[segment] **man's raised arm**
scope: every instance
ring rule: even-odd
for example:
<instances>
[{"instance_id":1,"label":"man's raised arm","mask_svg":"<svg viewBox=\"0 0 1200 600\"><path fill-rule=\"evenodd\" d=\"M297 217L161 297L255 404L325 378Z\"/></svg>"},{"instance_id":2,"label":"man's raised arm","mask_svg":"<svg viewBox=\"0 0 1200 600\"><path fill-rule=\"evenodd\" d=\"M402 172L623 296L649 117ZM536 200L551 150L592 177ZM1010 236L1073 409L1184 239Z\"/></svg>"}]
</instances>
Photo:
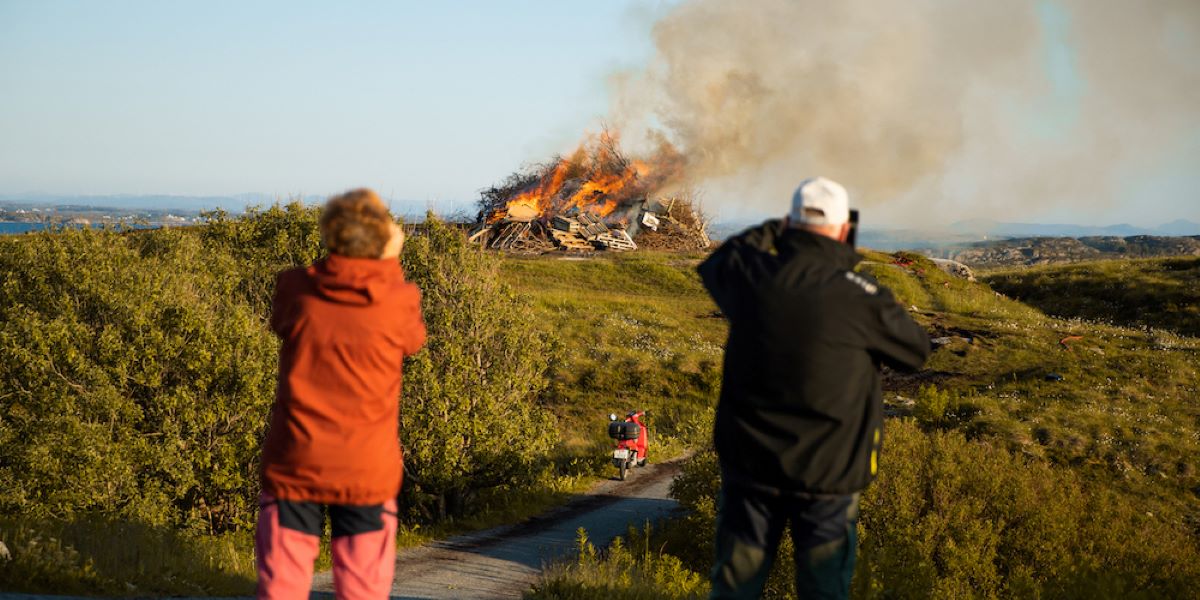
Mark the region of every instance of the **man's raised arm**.
<instances>
[{"instance_id":1,"label":"man's raised arm","mask_svg":"<svg viewBox=\"0 0 1200 600\"><path fill-rule=\"evenodd\" d=\"M897 301L889 290L880 288L879 293L872 298L871 310L872 326L868 334L867 346L870 352L883 363L898 370L914 371L920 368L930 356L931 347L928 335L909 315L904 307Z\"/></svg>"}]
</instances>

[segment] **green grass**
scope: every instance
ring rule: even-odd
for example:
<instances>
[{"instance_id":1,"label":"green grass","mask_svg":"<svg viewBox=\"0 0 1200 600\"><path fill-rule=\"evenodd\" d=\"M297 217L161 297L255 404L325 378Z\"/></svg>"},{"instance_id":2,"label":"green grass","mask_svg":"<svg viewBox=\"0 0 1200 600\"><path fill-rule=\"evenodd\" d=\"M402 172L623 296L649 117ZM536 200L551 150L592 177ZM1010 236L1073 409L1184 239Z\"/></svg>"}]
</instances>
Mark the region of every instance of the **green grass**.
<instances>
[{"instance_id":1,"label":"green grass","mask_svg":"<svg viewBox=\"0 0 1200 600\"><path fill-rule=\"evenodd\" d=\"M1112 260L1065 266L1050 266L992 271L984 276L984 280L997 290L1055 316L1074 317L1113 324L1166 329L1185 335L1200 336L1200 258L1170 258L1166 259Z\"/></svg>"},{"instance_id":2,"label":"green grass","mask_svg":"<svg viewBox=\"0 0 1200 600\"><path fill-rule=\"evenodd\" d=\"M623 538L619 537L602 553L591 544L585 530L577 531L577 546L574 560L561 562L550 567L547 575L526 597L541 600L584 600L598 598L624 600L697 600L707 596L707 583L704 578L684 566L681 560L670 554L661 553L650 546L654 531L632 530Z\"/></svg>"},{"instance_id":3,"label":"green grass","mask_svg":"<svg viewBox=\"0 0 1200 600\"><path fill-rule=\"evenodd\" d=\"M912 418L890 420L886 427L888 454L879 478L864 494L861 507L858 562L851 593L854 598L1186 598L1200 583L1200 553L1193 532L1172 517L1148 510L1140 497L1114 491L1103 481L1081 475L1074 469L1010 451L954 431L925 430ZM584 545L576 559L558 565L526 596L529 600L607 598L650 598L660 587L664 598L701 598L708 592L705 577L713 553L711 535L696 535L713 530L719 476L714 453L706 450L686 464L672 491L690 513L651 531L633 530L620 545L600 554ZM793 551L786 535L768 581L764 598L792 598L790 565ZM687 582L669 589L663 582Z\"/></svg>"},{"instance_id":4,"label":"green grass","mask_svg":"<svg viewBox=\"0 0 1200 600\"><path fill-rule=\"evenodd\" d=\"M954 279L919 263L907 268L879 264L866 267L920 311L915 316L937 336L954 338L934 354L927 368L939 374L936 385L949 395L946 410L934 416L937 427L959 429L970 435L1004 442L1011 449L1089 471L1100 471L1131 489L1153 489L1166 501L1199 485L1197 470L1200 453L1200 405L1195 400L1200 387L1200 340L1166 331L1124 327L1076 319L1055 318L992 291L987 286ZM901 396L919 400L920 389L893 390L888 399ZM1062 375L1062 381L1048 381L1047 375ZM1128 261L1148 265L1155 261Z\"/></svg>"},{"instance_id":5,"label":"green grass","mask_svg":"<svg viewBox=\"0 0 1200 600\"><path fill-rule=\"evenodd\" d=\"M705 423L719 388L721 358L727 329L694 271L702 255L643 253L578 260L547 258L508 258L502 271L533 304L539 319L529 327L553 329L562 343L554 350L552 381L542 401L558 415L563 426L566 451L581 461L596 456L604 463L598 449L611 443L604 435L608 413L623 415L631 409L648 410L652 438L651 459L671 457L707 435Z\"/></svg>"},{"instance_id":6,"label":"green grass","mask_svg":"<svg viewBox=\"0 0 1200 600\"><path fill-rule=\"evenodd\" d=\"M577 460L575 465L547 468L536 481L527 486L501 487L484 491L479 499L480 509L458 518L451 518L425 526L402 524L398 536L398 547L408 547L422 545L431 541L465 533L521 522L555 507L563 505L584 492L600 479L591 473L591 466L581 464Z\"/></svg>"},{"instance_id":7,"label":"green grass","mask_svg":"<svg viewBox=\"0 0 1200 600\"><path fill-rule=\"evenodd\" d=\"M252 531L214 535L183 532L172 528L80 518L68 522L17 517L0 517L0 539L14 559L0 559L0 590L33 593L63 593L112 596L179 595L248 595L254 592L255 573ZM423 527L418 524L400 524L397 536L398 548L417 546L463 533L516 523L568 502L597 481L586 464L562 467L548 467L533 484L517 487L502 487L487 491L480 498L480 509L457 519L449 519ZM331 568L328 523L315 566L319 572Z\"/></svg>"},{"instance_id":8,"label":"green grass","mask_svg":"<svg viewBox=\"0 0 1200 600\"><path fill-rule=\"evenodd\" d=\"M131 523L86 520L30 523L21 519L0 517L0 538L11 554L11 560L0 560L0 579L6 591L124 596L171 595L232 595L253 594L255 569L252 551L253 541L251 533L212 535L191 534L172 529Z\"/></svg>"}]
</instances>

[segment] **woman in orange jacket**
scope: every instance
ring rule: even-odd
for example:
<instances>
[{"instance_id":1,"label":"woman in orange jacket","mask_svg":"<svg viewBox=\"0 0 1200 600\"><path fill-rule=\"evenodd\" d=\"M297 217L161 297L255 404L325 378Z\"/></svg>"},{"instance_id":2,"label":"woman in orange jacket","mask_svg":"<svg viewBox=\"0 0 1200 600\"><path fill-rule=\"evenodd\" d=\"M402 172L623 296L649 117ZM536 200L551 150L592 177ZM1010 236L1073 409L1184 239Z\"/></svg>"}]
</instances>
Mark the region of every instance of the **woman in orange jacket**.
<instances>
[{"instance_id":1,"label":"woman in orange jacket","mask_svg":"<svg viewBox=\"0 0 1200 600\"><path fill-rule=\"evenodd\" d=\"M326 509L331 519L334 585L338 598L385 598L391 588L394 565L397 497L403 476L398 424L403 358L416 352L426 340L418 287L405 281L398 259L404 235L375 193L361 188L330 199L320 217L321 237L330 254L307 267L279 273L270 324L281 340L277 391L262 457L262 497L256 541L259 598L307 598Z\"/></svg>"}]
</instances>

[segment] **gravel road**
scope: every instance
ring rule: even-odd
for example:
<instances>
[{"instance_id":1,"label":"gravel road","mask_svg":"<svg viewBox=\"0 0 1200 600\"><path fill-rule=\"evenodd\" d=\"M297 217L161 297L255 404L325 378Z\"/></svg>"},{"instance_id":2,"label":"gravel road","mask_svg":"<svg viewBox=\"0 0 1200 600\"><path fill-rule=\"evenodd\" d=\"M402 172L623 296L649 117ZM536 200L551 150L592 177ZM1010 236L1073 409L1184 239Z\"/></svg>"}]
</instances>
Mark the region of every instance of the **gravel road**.
<instances>
[{"instance_id":1,"label":"gravel road","mask_svg":"<svg viewBox=\"0 0 1200 600\"><path fill-rule=\"evenodd\" d=\"M614 537L625 533L630 525L640 525L648 520L652 522L669 515L678 505L666 496L671 481L678 470L678 461L636 469L626 481L604 481L566 505L516 526L508 526L436 542L425 546L403 550L398 553L392 598L401 600L453 599L460 600L518 598L533 584L547 563L570 555L575 547L577 529L585 527L592 544L606 546ZM322 573L314 579L314 592L333 591L330 573ZM331 597L324 594L313 594L317 598Z\"/></svg>"}]
</instances>

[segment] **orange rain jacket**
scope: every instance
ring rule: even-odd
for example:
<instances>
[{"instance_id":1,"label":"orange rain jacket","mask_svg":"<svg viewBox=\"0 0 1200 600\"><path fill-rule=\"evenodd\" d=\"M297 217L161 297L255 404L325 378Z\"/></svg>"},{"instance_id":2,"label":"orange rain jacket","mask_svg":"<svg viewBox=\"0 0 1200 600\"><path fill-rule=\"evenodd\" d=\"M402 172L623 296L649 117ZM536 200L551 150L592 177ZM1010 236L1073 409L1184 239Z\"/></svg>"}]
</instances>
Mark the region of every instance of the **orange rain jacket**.
<instances>
[{"instance_id":1,"label":"orange rain jacket","mask_svg":"<svg viewBox=\"0 0 1200 600\"><path fill-rule=\"evenodd\" d=\"M398 424L403 358L416 352L425 342L426 332L421 313L419 288L405 281L401 267L396 259L351 258L334 254L307 267L284 271L278 275L270 326L282 340L276 397L262 457L262 490L278 499L333 504L374 505L396 497L402 483L402 458L398 435Z\"/></svg>"}]
</instances>

